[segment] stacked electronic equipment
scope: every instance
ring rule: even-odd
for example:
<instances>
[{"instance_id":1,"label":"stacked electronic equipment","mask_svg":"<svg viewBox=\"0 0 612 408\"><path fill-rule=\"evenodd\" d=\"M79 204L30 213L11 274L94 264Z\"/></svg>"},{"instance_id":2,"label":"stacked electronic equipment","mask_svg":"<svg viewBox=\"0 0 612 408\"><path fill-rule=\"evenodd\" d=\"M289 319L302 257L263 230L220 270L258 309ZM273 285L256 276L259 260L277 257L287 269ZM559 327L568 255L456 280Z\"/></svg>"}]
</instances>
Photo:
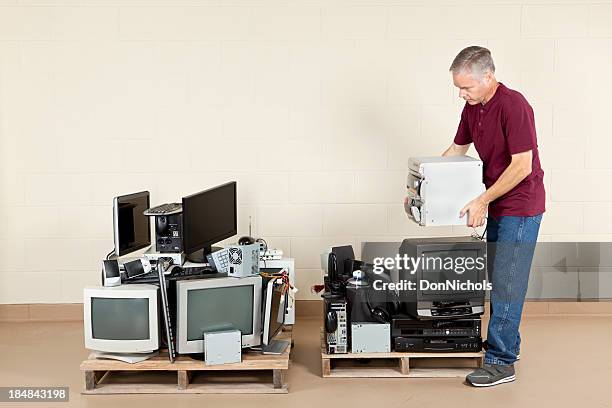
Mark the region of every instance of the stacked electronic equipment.
<instances>
[{"instance_id":1,"label":"stacked electronic equipment","mask_svg":"<svg viewBox=\"0 0 612 408\"><path fill-rule=\"evenodd\" d=\"M98 358L109 358L134 363L156 356L160 348L168 348L168 359L173 363L177 354L191 355L209 365L240 363L243 349L281 355L289 345L288 341L275 338L282 330L292 309L296 289L290 281L290 271L285 267L266 267L265 260L274 261L282 258L282 251L268 248L264 239L244 236L235 244L220 249L212 245L237 234L237 182L230 182L183 198L182 202L150 207L150 193L146 191L116 197L113 201L113 211L115 247L103 262L102 286L84 288L84 331L85 345ZM148 247L142 255L133 259L123 257ZM155 230L155 241L151 240L151 223ZM260 254L264 265L260 269Z\"/></svg>"},{"instance_id":2,"label":"stacked electronic equipment","mask_svg":"<svg viewBox=\"0 0 612 408\"><path fill-rule=\"evenodd\" d=\"M419 258L423 259L441 257L453 259L471 257L483 260L480 265L458 273L453 269L446 270L442 268L430 270L420 267L415 271L400 269L396 280L414 282L416 290L404 290L399 293L401 306L399 314L393 317L392 326L392 335L395 351L416 351L441 352L480 351L482 346L480 317L484 310L485 290L475 286L465 285L467 289L448 289L428 288L419 284L422 279L439 283L454 281L461 283L478 283L486 279L486 243L477 238L467 237L416 238L404 240L399 249L400 257L406 255L415 259Z\"/></svg>"},{"instance_id":3,"label":"stacked electronic equipment","mask_svg":"<svg viewBox=\"0 0 612 408\"><path fill-rule=\"evenodd\" d=\"M324 267L328 272L325 282L325 291L322 295L324 302L324 337L327 353L331 354L346 353L350 351L356 353L387 352L391 351L391 328L392 316L398 311L399 302L394 292L374 290L371 284L375 278L380 279L377 275L373 274L372 265L355 259L353 248L349 246L333 247L331 252L325 255L323 261L328 261Z\"/></svg>"},{"instance_id":4,"label":"stacked electronic equipment","mask_svg":"<svg viewBox=\"0 0 612 408\"><path fill-rule=\"evenodd\" d=\"M455 259L462 258L481 259L485 262L469 271L439 268L425 271L422 267L414 271L398 269L395 281L411 281L417 286L417 290L400 292L402 314L394 317L392 324L392 334L394 346L397 351L480 351L482 346L480 316L484 310L485 290L442 290L422 289L418 284L425 279L439 282L456 281L478 283L486 280L486 261L487 247L480 237L442 237L438 238L418 238L404 240L399 249L399 255L419 259L442 257ZM466 225L468 214L461 217L461 208L485 190L482 173L483 161L467 156L448 157L411 157L408 161L407 191L409 199L406 203L406 210L412 220L421 226L441 226Z\"/></svg>"},{"instance_id":5,"label":"stacked electronic equipment","mask_svg":"<svg viewBox=\"0 0 612 408\"><path fill-rule=\"evenodd\" d=\"M480 351L482 347L481 328L481 315L484 310L485 290L458 290L454 291L422 290L380 290L380 285L373 285L378 280L385 283L401 280L415 282L417 289L419 280L432 277L425 274L432 272L419 269L414 273L401 269L394 274L387 272L377 274L373 272L373 265L354 259L352 246L333 247L327 257L325 291L322 295L324 302L324 338L327 354L385 352L393 351L412 352L457 352ZM485 257L486 244L477 238L454 238L405 239L399 249L401 255L419 256L441 254L449 256L464 256L468 254ZM458 275L461 282L481 280L486 276L486 266ZM455 271L449 271L448 276L438 275L436 279L443 281L451 278Z\"/></svg>"},{"instance_id":6,"label":"stacked electronic equipment","mask_svg":"<svg viewBox=\"0 0 612 408\"><path fill-rule=\"evenodd\" d=\"M328 354L337 353L383 352L392 350L404 352L452 352L481 351L482 345L480 317L484 310L485 288L461 284L486 282L486 243L479 237L406 238L392 255L424 260L429 258L472 259L480 258L483 262L469 270L418 267L411 270L397 267L379 274L373 273L373 265L355 259L351 246L335 247L328 253L322 254L322 268L326 271L324 299L325 344ZM410 219L422 227L466 225L467 216L461 217L460 212L465 204L484 191L481 161L467 156L453 157L418 157L409 159L409 172L407 180L408 196L405 207ZM395 283L410 282L413 289L375 290L376 280ZM420 282L431 280L437 283L456 282L458 288L444 289L421 287Z\"/></svg>"}]
</instances>

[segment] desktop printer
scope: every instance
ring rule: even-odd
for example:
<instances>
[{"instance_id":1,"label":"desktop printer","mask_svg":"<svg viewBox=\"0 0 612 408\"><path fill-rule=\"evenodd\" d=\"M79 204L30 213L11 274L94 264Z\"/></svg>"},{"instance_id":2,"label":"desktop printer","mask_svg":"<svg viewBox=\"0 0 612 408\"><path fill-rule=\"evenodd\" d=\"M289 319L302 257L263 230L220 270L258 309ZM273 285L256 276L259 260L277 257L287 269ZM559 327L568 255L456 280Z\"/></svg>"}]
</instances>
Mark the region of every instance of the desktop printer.
<instances>
[{"instance_id":1,"label":"desktop printer","mask_svg":"<svg viewBox=\"0 0 612 408\"><path fill-rule=\"evenodd\" d=\"M414 157L409 159L409 173L407 179L408 196L405 205L405 209L411 219L422 226L441 226L466 225L468 216L460 217L460 210L469 202L485 191L483 183L483 164L480 160L467 156L455 156L453 157Z\"/></svg>"}]
</instances>

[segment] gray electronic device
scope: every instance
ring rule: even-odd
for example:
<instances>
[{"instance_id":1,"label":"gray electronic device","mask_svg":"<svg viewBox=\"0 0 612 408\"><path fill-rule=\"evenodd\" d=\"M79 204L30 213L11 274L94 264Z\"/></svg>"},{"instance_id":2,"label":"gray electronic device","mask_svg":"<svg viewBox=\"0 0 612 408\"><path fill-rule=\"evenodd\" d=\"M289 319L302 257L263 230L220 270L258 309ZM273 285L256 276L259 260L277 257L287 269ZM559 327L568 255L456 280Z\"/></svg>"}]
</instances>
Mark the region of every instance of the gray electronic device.
<instances>
[{"instance_id":1,"label":"gray electronic device","mask_svg":"<svg viewBox=\"0 0 612 408\"><path fill-rule=\"evenodd\" d=\"M117 286L121 285L121 279L119 265L117 260L103 260L102 270L103 286L110 287Z\"/></svg>"},{"instance_id":2,"label":"gray electronic device","mask_svg":"<svg viewBox=\"0 0 612 408\"><path fill-rule=\"evenodd\" d=\"M226 330L228 331L208 332L203 333L204 347L204 359L205 365L216 365L237 363L241 363L241 353L242 347L240 330Z\"/></svg>"},{"instance_id":3,"label":"gray electronic device","mask_svg":"<svg viewBox=\"0 0 612 408\"><path fill-rule=\"evenodd\" d=\"M229 277L245 277L259 274L259 263L260 243L245 245L232 245L208 255L209 263L213 264L219 273L227 273Z\"/></svg>"},{"instance_id":4,"label":"gray electronic device","mask_svg":"<svg viewBox=\"0 0 612 408\"><path fill-rule=\"evenodd\" d=\"M405 209L411 219L422 226L441 226L466 225L468 216L460 217L460 211L465 205L485 191L485 187L483 183L483 161L467 156L454 156L452 157L414 157L409 159L409 173L407 179L408 199L405 204Z\"/></svg>"},{"instance_id":5,"label":"gray electronic device","mask_svg":"<svg viewBox=\"0 0 612 408\"><path fill-rule=\"evenodd\" d=\"M139 259L125 263L123 265L127 279L131 279L151 272L152 267L148 259L143 257Z\"/></svg>"},{"instance_id":6,"label":"gray electronic device","mask_svg":"<svg viewBox=\"0 0 612 408\"><path fill-rule=\"evenodd\" d=\"M353 353L363 353L386 352L391 352L391 341L390 324L384 323L360 322L362 323L351 323L351 347Z\"/></svg>"}]
</instances>

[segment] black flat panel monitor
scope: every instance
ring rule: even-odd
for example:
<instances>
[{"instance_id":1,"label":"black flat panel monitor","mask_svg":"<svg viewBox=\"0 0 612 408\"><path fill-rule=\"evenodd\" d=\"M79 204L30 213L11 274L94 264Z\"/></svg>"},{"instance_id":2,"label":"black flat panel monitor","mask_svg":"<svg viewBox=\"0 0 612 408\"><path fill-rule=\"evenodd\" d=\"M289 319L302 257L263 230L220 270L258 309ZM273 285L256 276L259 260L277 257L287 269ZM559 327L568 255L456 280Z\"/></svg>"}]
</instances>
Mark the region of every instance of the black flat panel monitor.
<instances>
[{"instance_id":1,"label":"black flat panel monitor","mask_svg":"<svg viewBox=\"0 0 612 408\"><path fill-rule=\"evenodd\" d=\"M190 260L197 261L202 261L206 259L206 255L212 251L211 247L213 244L233 236L237 234L237 183L234 181L182 198L183 216L183 240L184 250Z\"/></svg>"},{"instance_id":2,"label":"black flat panel monitor","mask_svg":"<svg viewBox=\"0 0 612 408\"><path fill-rule=\"evenodd\" d=\"M116 256L122 256L146 247L151 246L151 237L150 218L142 213L150 207L150 193L146 191L136 193L115 197L113 203L114 236L115 252Z\"/></svg>"}]
</instances>

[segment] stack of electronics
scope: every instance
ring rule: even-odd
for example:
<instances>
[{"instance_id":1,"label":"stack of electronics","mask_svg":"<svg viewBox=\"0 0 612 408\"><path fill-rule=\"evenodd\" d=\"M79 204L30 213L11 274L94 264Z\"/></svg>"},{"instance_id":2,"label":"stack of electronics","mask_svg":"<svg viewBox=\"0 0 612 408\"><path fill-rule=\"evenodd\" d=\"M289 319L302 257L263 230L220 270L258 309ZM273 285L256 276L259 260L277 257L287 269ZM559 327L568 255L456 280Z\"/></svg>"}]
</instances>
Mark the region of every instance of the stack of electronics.
<instances>
[{"instance_id":1,"label":"stack of electronics","mask_svg":"<svg viewBox=\"0 0 612 408\"><path fill-rule=\"evenodd\" d=\"M160 259L164 266L166 274L199 275L217 272L225 276L242 277L257 274L260 255L269 249L252 238L246 237L237 244L221 248L212 245L237 234L237 207L236 182L232 182L182 198L182 203L171 203L149 208L150 195L147 191L116 197L113 203L114 235L115 249L110 253L117 258L124 283L152 283L157 281L156 265ZM139 259L131 259L124 256L151 246L151 217L155 230L154 247L149 248Z\"/></svg>"},{"instance_id":2,"label":"stack of electronics","mask_svg":"<svg viewBox=\"0 0 612 408\"><path fill-rule=\"evenodd\" d=\"M242 349L259 347L259 351L272 354L282 354L289 342L273 339L281 330L294 292L286 272L280 269L260 273L259 262L261 244L250 237L242 237L238 243L223 249L212 248L212 244L233 236L237 231L236 183L232 182L183 198L182 204L171 204L150 208L148 191L117 197L114 201L115 258L103 261L103 286L84 289L84 306L85 347L97 352L100 358L113 358L130 362L141 361L155 354L161 348L168 348L169 361L174 361L176 354L193 354L210 365L240 362ZM144 257L130 260L121 257L151 245L150 217L154 217L155 233L155 250L147 250Z\"/></svg>"},{"instance_id":3,"label":"stack of electronics","mask_svg":"<svg viewBox=\"0 0 612 408\"><path fill-rule=\"evenodd\" d=\"M484 310L485 290L461 284L469 282L476 283L486 279L486 261L468 271L439 268L422 268L428 258L458 259L473 258L486 259L486 243L478 239L469 237L421 238L404 240L398 250L398 256L424 260L418 268L400 268L374 273L374 265L355 260L352 246L335 247L325 256L329 262L324 267L327 271L325 282L324 305L324 325L327 353L353 353L397 351L404 352L451 352L480 351L482 346L480 316ZM457 289L421 286L420 281L435 283L455 282ZM395 289L390 289L383 284L395 283ZM414 290L406 289L408 282L412 282ZM397 290L399 282L405 286Z\"/></svg>"},{"instance_id":4,"label":"stack of electronics","mask_svg":"<svg viewBox=\"0 0 612 408\"><path fill-rule=\"evenodd\" d=\"M372 284L376 279L387 279L383 276L375 275L371 265L355 259L353 248L349 246L333 247L330 252L321 258L323 262L327 259L327 263L322 264L327 273L325 280L325 291L322 296L324 300L324 335L327 354L346 353L350 351L354 353L387 352L391 351L391 337L390 333L392 316L399 312L399 301L395 292L375 290Z\"/></svg>"},{"instance_id":5,"label":"stack of electronics","mask_svg":"<svg viewBox=\"0 0 612 408\"><path fill-rule=\"evenodd\" d=\"M164 321L164 298L160 299L160 289L157 285L143 284L134 284L115 287L93 287L84 289L84 320L86 348L96 351L101 358L111 358L132 362L141 361L155 354L162 347L168 347L171 361L175 359L170 351L175 343L178 354L194 354L208 365L241 362L241 349L260 346L261 353L282 354L289 342L275 339L283 326L288 304L288 284L285 276L265 277L257 275L244 278L219 278L176 281L174 301L167 304L169 315L172 320L171 333L163 330L160 321Z\"/></svg>"},{"instance_id":6,"label":"stack of electronics","mask_svg":"<svg viewBox=\"0 0 612 408\"><path fill-rule=\"evenodd\" d=\"M422 259L425 266L427 259L460 260L470 259L483 261L478 264L474 262L473 268L458 267L445 269L439 264L426 269L421 266L414 271L403 269L398 270L398 281L412 281L417 289L400 291L401 314L393 318L392 337L396 351L438 351L443 352L480 351L482 346L480 317L484 311L485 290L475 285L460 285L469 283L478 284L486 279L486 243L477 238L467 237L448 238L429 238L407 239L402 242L398 253L414 259ZM446 286L420 285L421 280L433 283L455 282L456 288ZM463 265L464 261L458 262L449 262L455 265Z\"/></svg>"}]
</instances>

